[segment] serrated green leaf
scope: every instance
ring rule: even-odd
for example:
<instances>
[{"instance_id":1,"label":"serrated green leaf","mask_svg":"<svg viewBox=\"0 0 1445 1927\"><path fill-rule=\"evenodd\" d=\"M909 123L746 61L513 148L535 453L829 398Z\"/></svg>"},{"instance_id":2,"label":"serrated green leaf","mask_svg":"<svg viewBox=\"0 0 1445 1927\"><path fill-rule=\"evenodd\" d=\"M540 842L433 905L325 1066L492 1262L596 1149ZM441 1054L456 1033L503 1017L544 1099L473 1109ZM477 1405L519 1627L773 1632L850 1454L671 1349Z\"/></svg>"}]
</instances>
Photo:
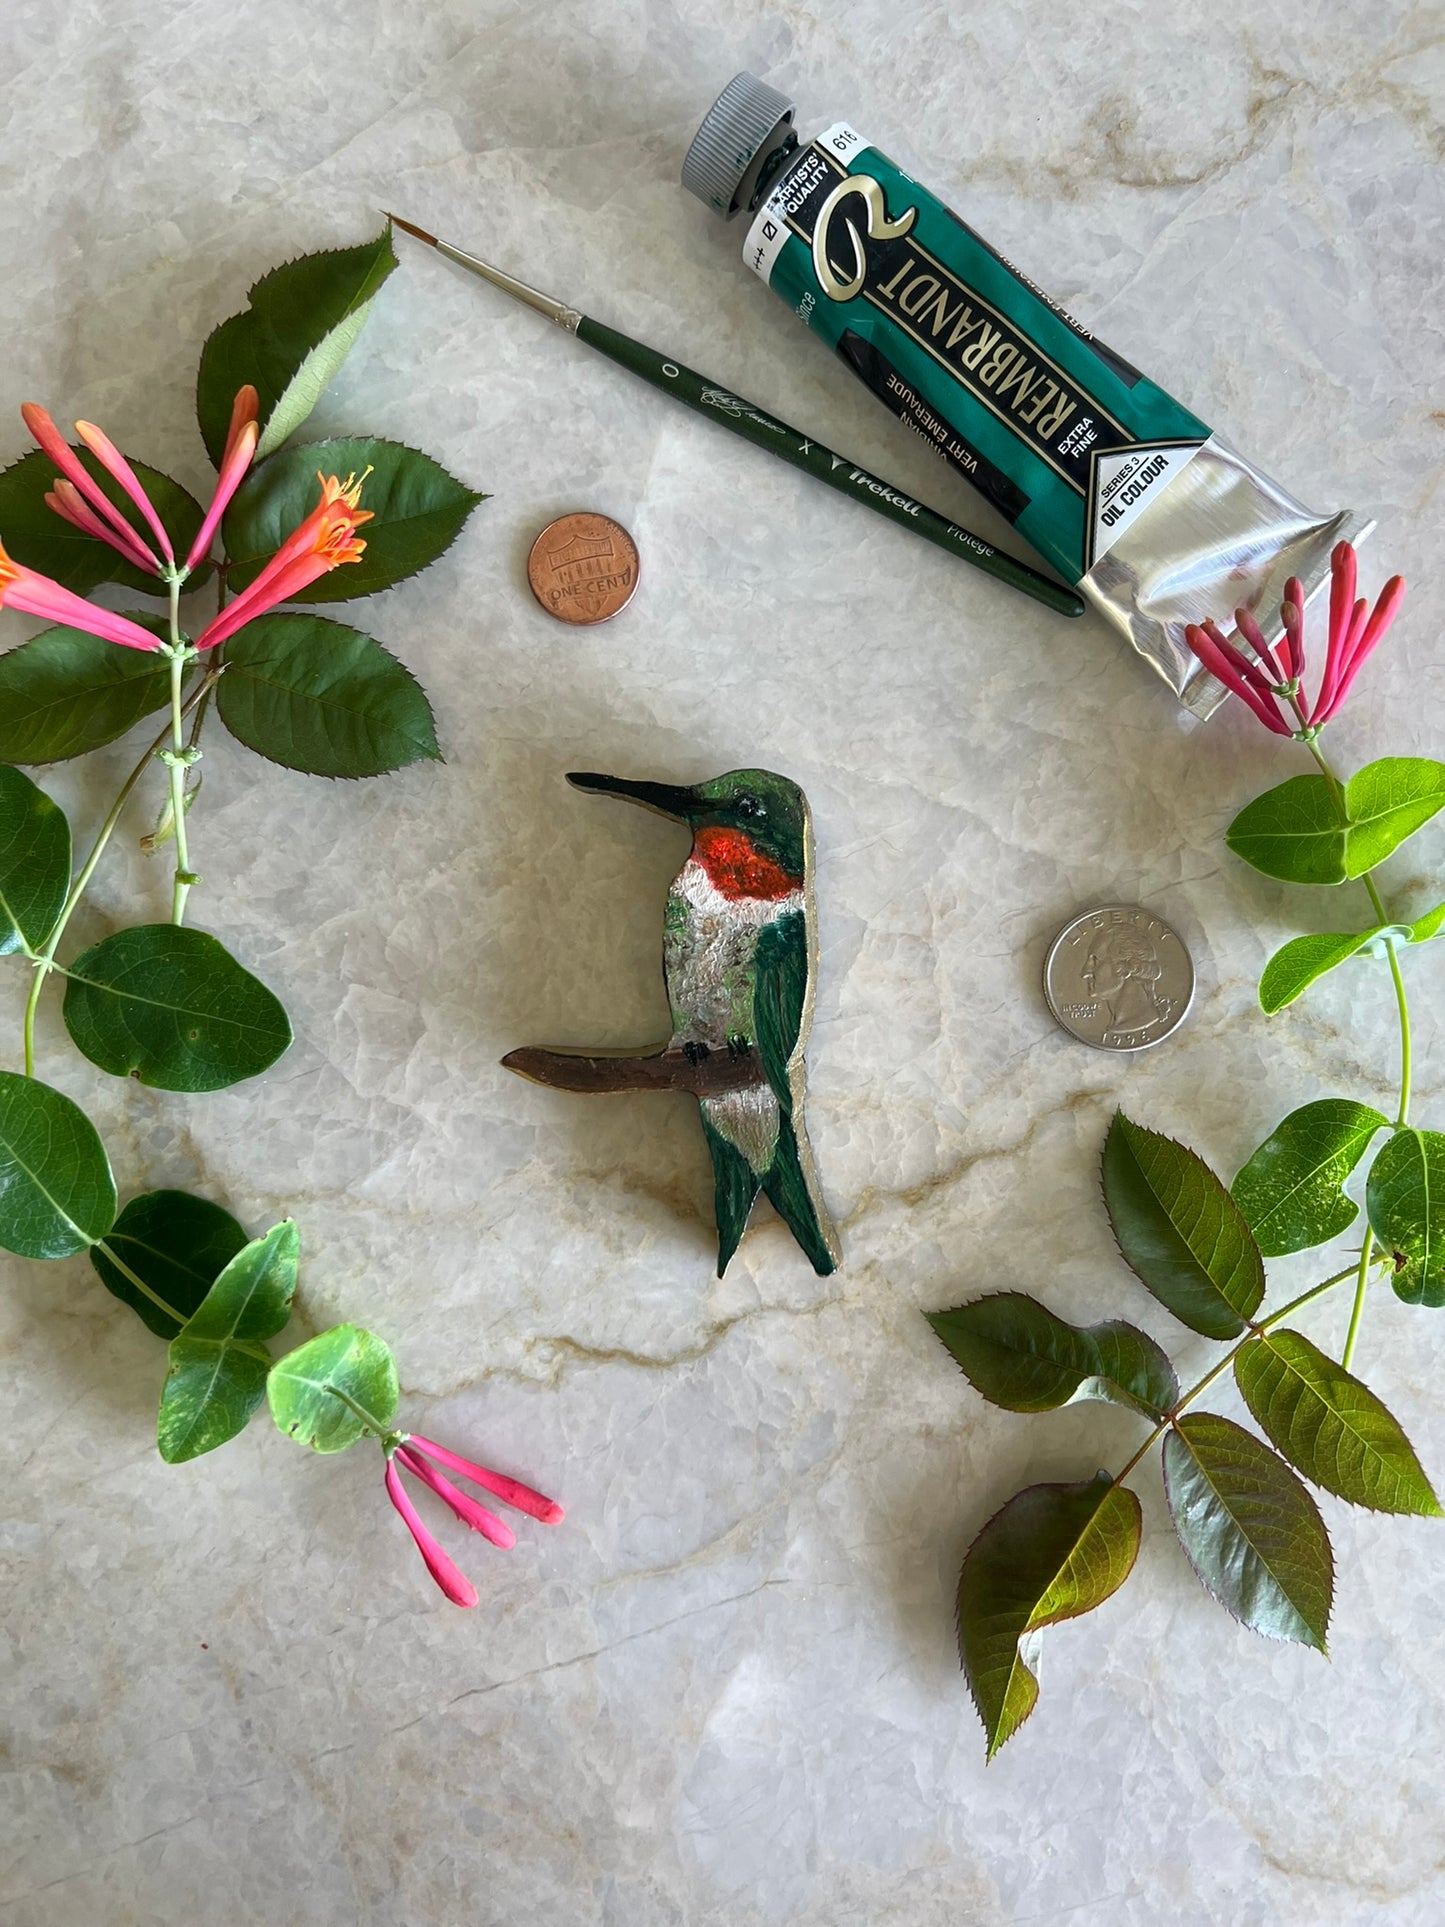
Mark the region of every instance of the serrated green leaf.
<instances>
[{"instance_id":1,"label":"serrated green leaf","mask_svg":"<svg viewBox=\"0 0 1445 1927\"><path fill-rule=\"evenodd\" d=\"M71 838L68 820L58 806L19 770L0 764L0 956L21 950L38 951L54 927L69 890L71 874Z\"/></svg>"},{"instance_id":2,"label":"serrated green leaf","mask_svg":"<svg viewBox=\"0 0 1445 1927\"><path fill-rule=\"evenodd\" d=\"M55 1260L75 1254L107 1234L115 1216L116 1192L107 1156L93 1125L68 1097L34 1079L0 1071L0 1246L23 1257Z\"/></svg>"},{"instance_id":3,"label":"serrated green leaf","mask_svg":"<svg viewBox=\"0 0 1445 1927\"><path fill-rule=\"evenodd\" d=\"M1441 1508L1409 1442L1395 1418L1372 1391L1301 1334L1288 1330L1274 1330L1246 1342L1235 1359L1235 1379L1250 1411L1279 1452L1310 1481L1350 1502L1382 1512L1440 1516Z\"/></svg>"},{"instance_id":4,"label":"serrated green leaf","mask_svg":"<svg viewBox=\"0 0 1445 1927\"><path fill-rule=\"evenodd\" d=\"M1346 835L1334 794L1323 775L1300 775L1258 796L1237 815L1226 832L1227 846L1262 873L1285 881L1321 885L1338 883L1346 879Z\"/></svg>"},{"instance_id":5,"label":"serrated green leaf","mask_svg":"<svg viewBox=\"0 0 1445 1927\"><path fill-rule=\"evenodd\" d=\"M359 778L384 773L423 759L440 760L432 713L423 690L410 673L373 638L333 620L297 613L272 613L246 626L227 644L227 670L217 689L217 710L230 732L249 748L288 768L328 777Z\"/></svg>"},{"instance_id":6,"label":"serrated green leaf","mask_svg":"<svg viewBox=\"0 0 1445 1927\"><path fill-rule=\"evenodd\" d=\"M958 1588L958 1627L961 1658L986 1734L991 1759L1031 1713L1038 1699L1038 1682L1029 1664L1034 1641L1044 1628L1097 1608L1123 1584L1134 1564L1142 1532L1138 1497L1102 1472L1090 1481L1032 1486L1017 1494L984 1526L965 1557Z\"/></svg>"},{"instance_id":7,"label":"serrated green leaf","mask_svg":"<svg viewBox=\"0 0 1445 1927\"><path fill-rule=\"evenodd\" d=\"M1282 946L1269 960L1261 977L1259 988L1259 1002L1266 1013L1273 1014L1296 1000L1309 985L1368 946L1377 932L1373 929L1358 933L1326 933L1296 938Z\"/></svg>"},{"instance_id":8,"label":"serrated green leaf","mask_svg":"<svg viewBox=\"0 0 1445 1927\"><path fill-rule=\"evenodd\" d=\"M272 1365L267 1387L272 1416L279 1430L320 1453L343 1451L366 1433L368 1425L351 1406L360 1407L377 1428L386 1429L394 1417L399 1395L395 1365L389 1348L375 1335L351 1324L331 1328Z\"/></svg>"},{"instance_id":9,"label":"serrated green leaf","mask_svg":"<svg viewBox=\"0 0 1445 1927\"><path fill-rule=\"evenodd\" d=\"M1220 1180L1196 1154L1166 1136L1146 1129L1117 1111L1106 1140L1103 1159L1104 1199L1122 1256L1146 1286L1180 1321L1209 1338L1227 1339L1242 1332L1264 1295L1263 1257L1244 1216Z\"/></svg>"},{"instance_id":10,"label":"serrated green leaf","mask_svg":"<svg viewBox=\"0 0 1445 1927\"><path fill-rule=\"evenodd\" d=\"M388 228L373 241L350 248L308 254L274 269L250 288L248 308L221 325L204 344L198 375L197 412L203 440L214 464L220 464L236 392L248 382L258 390L261 433L257 457L265 458L299 428L346 357L362 327L375 294L397 264Z\"/></svg>"},{"instance_id":11,"label":"serrated green leaf","mask_svg":"<svg viewBox=\"0 0 1445 1927\"><path fill-rule=\"evenodd\" d=\"M933 1329L980 1395L1007 1409L1026 1413L1050 1410L1075 1402L1098 1400L1123 1405L1156 1420L1176 1402L1180 1389L1167 1355L1150 1336L1120 1320L1081 1328L1063 1321L1027 1294L1006 1291L927 1317Z\"/></svg>"},{"instance_id":12,"label":"serrated green leaf","mask_svg":"<svg viewBox=\"0 0 1445 1927\"><path fill-rule=\"evenodd\" d=\"M106 1245L168 1305L181 1315L172 1319L112 1263L105 1249L92 1248L90 1261L107 1290L132 1308L151 1330L164 1339L175 1338L232 1258L248 1243L245 1231L229 1212L209 1200L175 1190L165 1189L135 1197L124 1207L106 1238Z\"/></svg>"},{"instance_id":13,"label":"serrated green leaf","mask_svg":"<svg viewBox=\"0 0 1445 1927\"><path fill-rule=\"evenodd\" d=\"M223 1444L242 1430L263 1398L271 1361L264 1342L288 1323L297 1275L299 1240L294 1221L284 1220L261 1238L252 1241L231 1259L169 1350L169 1369L158 1412L157 1435L161 1455L169 1464L190 1460Z\"/></svg>"},{"instance_id":14,"label":"serrated green leaf","mask_svg":"<svg viewBox=\"0 0 1445 1927\"><path fill-rule=\"evenodd\" d=\"M77 629L56 625L0 656L0 763L37 765L65 760L111 742L169 702L169 667L141 651L119 646ZM164 617L130 610L129 618L164 635L168 629Z\"/></svg>"},{"instance_id":15,"label":"serrated green leaf","mask_svg":"<svg viewBox=\"0 0 1445 1927\"><path fill-rule=\"evenodd\" d=\"M1177 1534L1201 1582L1236 1618L1263 1635L1308 1644L1324 1652L1333 1591L1333 1561L1328 1534L1312 1497L1284 1460L1240 1426L1214 1413L1184 1415L1165 1435L1163 1461L1166 1494Z\"/></svg>"},{"instance_id":16,"label":"serrated green leaf","mask_svg":"<svg viewBox=\"0 0 1445 1927\"><path fill-rule=\"evenodd\" d=\"M1366 1203L1369 1220L1380 1245L1395 1254L1394 1290L1404 1302L1435 1308L1445 1305L1445 1134L1408 1128L1397 1130L1382 1148L1372 1165L1367 1184Z\"/></svg>"},{"instance_id":17,"label":"serrated green leaf","mask_svg":"<svg viewBox=\"0 0 1445 1927\"><path fill-rule=\"evenodd\" d=\"M401 443L369 438L327 440L283 450L252 471L234 497L224 520L223 536L231 567L227 581L238 592L251 582L289 534L315 507L319 498L318 474L365 477L360 505L374 517L358 531L367 546L359 561L333 569L291 599L303 603L351 600L388 588L423 569L447 550L483 496L459 482L430 457Z\"/></svg>"},{"instance_id":18,"label":"serrated green leaf","mask_svg":"<svg viewBox=\"0 0 1445 1927\"><path fill-rule=\"evenodd\" d=\"M1342 1185L1359 1164L1376 1132L1389 1125L1382 1113L1352 1099L1333 1098L1314 1101L1289 1114L1252 1155L1236 1176L1231 1191L1266 1258L1322 1245L1348 1228L1358 1215L1358 1206L1343 1192Z\"/></svg>"},{"instance_id":19,"label":"serrated green leaf","mask_svg":"<svg viewBox=\"0 0 1445 1927\"><path fill-rule=\"evenodd\" d=\"M59 472L43 451L36 448L0 473L0 534L12 559L51 577L76 593L87 595L101 583L114 582L150 595L164 595L164 586L155 575L137 569L108 544L87 534L46 506L44 496L53 488ZM199 532L204 512L193 496L172 478L133 457L127 457L169 534L175 554L182 559ZM148 546L155 548L154 536L139 509L88 449L78 445L71 451ZM188 589L201 585L210 571L204 564L188 580Z\"/></svg>"},{"instance_id":20,"label":"serrated green leaf","mask_svg":"<svg viewBox=\"0 0 1445 1927\"><path fill-rule=\"evenodd\" d=\"M273 994L232 957L215 938L192 928L157 923L121 931L86 950L69 968L63 1010L70 1036L85 1056L104 1070L161 1089L195 1092L226 1088L269 1068L289 1045L292 1033L285 1011Z\"/></svg>"},{"instance_id":21,"label":"serrated green leaf","mask_svg":"<svg viewBox=\"0 0 1445 1927\"><path fill-rule=\"evenodd\" d=\"M1345 804L1349 820L1346 855L1346 875L1355 879L1376 866L1445 806L1445 764L1428 758L1389 757L1370 764L1350 778L1345 789Z\"/></svg>"}]
</instances>

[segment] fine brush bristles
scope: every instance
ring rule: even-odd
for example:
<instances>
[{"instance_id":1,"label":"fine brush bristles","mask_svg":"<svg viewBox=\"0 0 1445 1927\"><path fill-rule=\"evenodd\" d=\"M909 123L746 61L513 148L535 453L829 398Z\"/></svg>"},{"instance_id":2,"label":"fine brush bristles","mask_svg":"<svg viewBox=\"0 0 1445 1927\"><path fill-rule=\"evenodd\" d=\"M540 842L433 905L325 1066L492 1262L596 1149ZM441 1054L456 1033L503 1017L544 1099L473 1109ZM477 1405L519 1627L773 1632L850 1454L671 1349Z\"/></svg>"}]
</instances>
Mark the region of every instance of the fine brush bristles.
<instances>
[{"instance_id":1,"label":"fine brush bristles","mask_svg":"<svg viewBox=\"0 0 1445 1927\"><path fill-rule=\"evenodd\" d=\"M388 211L382 210L384 217L416 238L436 248L439 244L438 237L418 226Z\"/></svg>"}]
</instances>

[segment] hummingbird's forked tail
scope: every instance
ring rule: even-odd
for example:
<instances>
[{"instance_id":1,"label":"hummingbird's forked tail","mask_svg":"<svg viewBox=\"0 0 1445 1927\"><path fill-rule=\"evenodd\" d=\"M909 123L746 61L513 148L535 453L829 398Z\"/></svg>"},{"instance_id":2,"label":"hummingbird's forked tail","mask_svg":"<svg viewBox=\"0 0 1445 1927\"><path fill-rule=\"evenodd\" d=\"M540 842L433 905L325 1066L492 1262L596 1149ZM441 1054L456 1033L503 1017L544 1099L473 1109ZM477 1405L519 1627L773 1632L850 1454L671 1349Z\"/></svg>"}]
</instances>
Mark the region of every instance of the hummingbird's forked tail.
<instances>
[{"instance_id":1,"label":"hummingbird's forked tail","mask_svg":"<svg viewBox=\"0 0 1445 1927\"><path fill-rule=\"evenodd\" d=\"M818 1192L812 1157L800 1117L781 1116L778 1145L772 1165L762 1181L768 1197L820 1276L835 1272L840 1257L836 1233Z\"/></svg>"},{"instance_id":2,"label":"hummingbird's forked tail","mask_svg":"<svg viewBox=\"0 0 1445 1927\"><path fill-rule=\"evenodd\" d=\"M832 1273L838 1264L837 1237L817 1189L810 1148L800 1123L778 1107L775 1094L766 1087L724 1098L702 1100L699 1107L715 1173L715 1213L719 1234L718 1277L723 1275L746 1229L758 1192L763 1190L820 1276ZM752 1142L765 1122L766 1146Z\"/></svg>"}]
</instances>

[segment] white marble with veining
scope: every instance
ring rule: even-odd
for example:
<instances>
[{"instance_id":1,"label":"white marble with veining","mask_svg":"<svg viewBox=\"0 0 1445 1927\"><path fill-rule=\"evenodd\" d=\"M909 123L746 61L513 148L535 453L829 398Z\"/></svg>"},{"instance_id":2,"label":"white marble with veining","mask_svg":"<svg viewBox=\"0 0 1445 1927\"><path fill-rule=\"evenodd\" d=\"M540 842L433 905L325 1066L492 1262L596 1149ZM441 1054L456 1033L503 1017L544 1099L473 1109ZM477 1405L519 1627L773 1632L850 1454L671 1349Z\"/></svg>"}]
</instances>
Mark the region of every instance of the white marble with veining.
<instances>
[{"instance_id":1,"label":"white marble with veining","mask_svg":"<svg viewBox=\"0 0 1445 1927\"><path fill-rule=\"evenodd\" d=\"M192 912L285 995L298 1042L263 1081L196 1100L115 1085L74 1057L48 1004L40 1069L99 1119L125 1193L171 1183L221 1197L253 1228L291 1210L302 1225L306 1318L359 1320L396 1344L411 1422L535 1477L570 1513L505 1556L449 1534L483 1598L469 1615L434 1593L383 1496L376 1454L313 1460L258 1422L238 1444L180 1470L153 1451L161 1347L77 1263L6 1265L3 1922L333 1927L991 1927L1054 1920L1248 1927L1430 1923L1445 1915L1445 1536L1326 1503L1341 1567L1331 1660L1255 1640L1208 1602L1171 1538L1152 1470L1139 1571L1095 1618L1049 1636L1039 1713L990 1769L953 1649L952 1592L963 1546L1018 1484L1119 1463L1136 1428L1104 1408L1025 1420L982 1405L918 1314L1008 1284L1070 1315L1169 1323L1113 1256L1094 1181L1103 1126L1118 1102L1232 1170L1284 1110L1336 1090L1392 1101L1392 1012L1379 972L1343 973L1273 1021L1252 1000L1262 960L1295 927L1330 928L1340 902L1266 883L1223 851L1229 814L1298 764L1235 713L1197 727L1097 622L1065 623L685 414L409 244L403 263L312 427L412 439L493 498L429 574L354 611L417 670L435 701L448 761L361 786L309 782L208 737ZM977 5L360 0L347 10L276 0L10 0L1 15L0 245L6 324L0 457L21 452L20 401L99 418L129 450L203 484L189 401L197 346L259 272L296 251L362 238L389 205L662 345L987 532L990 518L789 318L675 176L696 118L739 66L796 92L807 128L846 115L949 197L1057 297L1315 504L1375 511L1370 580L1404 569L1413 598L1334 736L1343 761L1441 748L1441 16L1391 1ZM564 786L578 765L686 781L750 761L787 770L814 804L822 954L809 1119L847 1261L821 1281L770 1219L715 1280L705 1151L687 1100L544 1093L497 1066L519 1042L642 1042L661 1030L660 911L682 832ZM1047 936L1077 906L1124 897L1166 915L1194 948L1201 992L1187 1029L1138 1061L1092 1054L1052 1027L1037 986ZM564 630L532 604L522 567L535 531L574 505L618 515L641 546L642 591L612 625ZM1441 1473L1440 1323L1379 1296L1359 1360ZM130 838L75 929L82 940L168 895ZM1440 1122L1439 955L1415 958L1419 1116ZM46 780L90 824L130 754L122 746ZM1395 863L1394 897L1417 913L1438 895L1438 831ZM1345 1306L1328 1300L1309 1329L1338 1344ZM14 1063L21 991L12 965L4 1009Z\"/></svg>"}]
</instances>

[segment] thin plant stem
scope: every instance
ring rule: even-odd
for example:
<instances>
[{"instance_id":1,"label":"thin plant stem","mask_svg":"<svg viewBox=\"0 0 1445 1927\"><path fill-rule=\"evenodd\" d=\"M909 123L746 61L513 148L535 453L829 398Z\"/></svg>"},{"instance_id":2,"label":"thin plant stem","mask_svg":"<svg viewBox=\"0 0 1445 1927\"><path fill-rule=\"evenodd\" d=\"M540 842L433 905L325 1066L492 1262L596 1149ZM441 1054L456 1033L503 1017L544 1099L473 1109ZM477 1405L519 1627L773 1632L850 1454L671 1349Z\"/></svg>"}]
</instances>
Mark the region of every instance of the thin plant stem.
<instances>
[{"instance_id":1,"label":"thin plant stem","mask_svg":"<svg viewBox=\"0 0 1445 1927\"><path fill-rule=\"evenodd\" d=\"M391 1436L390 1429L341 1389L328 1381L324 1389L347 1407L358 1420L374 1435L383 1440Z\"/></svg>"},{"instance_id":2,"label":"thin plant stem","mask_svg":"<svg viewBox=\"0 0 1445 1927\"><path fill-rule=\"evenodd\" d=\"M122 1259L106 1241L97 1240L94 1248L102 1252L130 1283L158 1308L182 1327L187 1323L187 1316L178 1311L166 1301Z\"/></svg>"},{"instance_id":3,"label":"thin plant stem","mask_svg":"<svg viewBox=\"0 0 1445 1927\"><path fill-rule=\"evenodd\" d=\"M60 940L98 865L128 799L148 767L173 733L174 721L168 721L125 780L67 897L43 950L35 959L34 975L25 1011L23 1033L25 1076L34 1076L34 1032L37 1009L45 978L55 966L54 959ZM214 669L186 701L185 710L199 703L214 684L219 672Z\"/></svg>"},{"instance_id":4,"label":"thin plant stem","mask_svg":"<svg viewBox=\"0 0 1445 1927\"><path fill-rule=\"evenodd\" d=\"M191 870L188 849L186 818L186 772L195 755L188 751L183 731L182 686L188 659L179 624L180 578L173 577L169 586L172 739L169 752L164 758L168 766L170 785L170 798L176 854L171 921L178 926L183 924L187 895L198 879Z\"/></svg>"},{"instance_id":5,"label":"thin plant stem","mask_svg":"<svg viewBox=\"0 0 1445 1927\"><path fill-rule=\"evenodd\" d=\"M1120 1485L1139 1463L1150 1448L1174 1422L1180 1412L1193 1402L1230 1367L1245 1344L1260 1336L1309 1303L1356 1275L1357 1267L1353 1264L1328 1278L1319 1282L1264 1319L1250 1323L1245 1333L1216 1364L1179 1398L1172 1410L1159 1422L1114 1478L1114 1485ZM1368 1264L1368 1232L1366 1254L1362 1254L1362 1263Z\"/></svg>"}]
</instances>

